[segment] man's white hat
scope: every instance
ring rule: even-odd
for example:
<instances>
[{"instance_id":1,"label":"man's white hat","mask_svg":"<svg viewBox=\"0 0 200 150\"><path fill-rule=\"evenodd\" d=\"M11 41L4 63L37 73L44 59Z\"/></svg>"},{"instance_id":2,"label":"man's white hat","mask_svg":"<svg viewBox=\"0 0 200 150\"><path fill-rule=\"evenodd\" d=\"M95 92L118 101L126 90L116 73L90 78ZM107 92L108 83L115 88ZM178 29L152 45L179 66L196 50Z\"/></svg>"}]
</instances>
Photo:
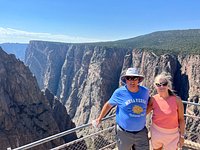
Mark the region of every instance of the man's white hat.
<instances>
[{"instance_id":1,"label":"man's white hat","mask_svg":"<svg viewBox=\"0 0 200 150\"><path fill-rule=\"evenodd\" d=\"M144 76L139 74L137 69L135 68L128 68L128 71L127 69L126 74L121 76L121 81L126 84L126 79L124 79L128 76L135 76L139 78L139 83L143 81L144 80Z\"/></svg>"}]
</instances>

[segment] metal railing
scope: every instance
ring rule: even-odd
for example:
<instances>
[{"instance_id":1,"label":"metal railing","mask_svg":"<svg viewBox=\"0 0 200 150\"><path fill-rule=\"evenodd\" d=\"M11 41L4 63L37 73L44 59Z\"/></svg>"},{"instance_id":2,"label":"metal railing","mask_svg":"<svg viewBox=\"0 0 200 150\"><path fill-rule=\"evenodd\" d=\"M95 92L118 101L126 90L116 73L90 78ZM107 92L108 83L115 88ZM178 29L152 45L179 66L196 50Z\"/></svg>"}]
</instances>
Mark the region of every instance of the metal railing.
<instances>
[{"instance_id":1,"label":"metal railing","mask_svg":"<svg viewBox=\"0 0 200 150\"><path fill-rule=\"evenodd\" d=\"M76 132L79 138L75 140L53 148L51 150L67 149L68 150L88 150L101 149L99 150L107 149L105 150L114 149L116 146L115 133L115 115L111 115L103 119L102 122L98 128L92 127L91 129L92 123L85 124L80 126L48 137L31 143L17 148L11 149L13 148L7 148L7 150L24 150L32 148L45 143L53 140L70 134L71 133ZM187 104L186 109L186 113L184 114L186 122L186 135L185 146L191 148L196 149L200 149L200 138L199 127L195 127L200 124L200 118L198 114L200 110L200 104L191 102L183 101L184 104Z\"/></svg>"}]
</instances>

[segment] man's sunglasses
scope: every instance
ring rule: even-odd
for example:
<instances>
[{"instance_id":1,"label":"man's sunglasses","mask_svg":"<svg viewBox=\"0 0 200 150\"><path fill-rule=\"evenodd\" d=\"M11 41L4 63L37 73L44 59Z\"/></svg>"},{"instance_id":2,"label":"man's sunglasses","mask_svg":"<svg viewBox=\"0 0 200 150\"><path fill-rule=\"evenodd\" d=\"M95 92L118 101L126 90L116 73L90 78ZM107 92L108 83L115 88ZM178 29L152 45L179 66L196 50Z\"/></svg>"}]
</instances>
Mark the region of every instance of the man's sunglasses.
<instances>
[{"instance_id":1,"label":"man's sunglasses","mask_svg":"<svg viewBox=\"0 0 200 150\"><path fill-rule=\"evenodd\" d=\"M157 87L166 86L168 85L168 82L164 82L162 83L155 83L155 84Z\"/></svg>"},{"instance_id":2,"label":"man's sunglasses","mask_svg":"<svg viewBox=\"0 0 200 150\"><path fill-rule=\"evenodd\" d=\"M130 80L134 81L138 80L138 77L136 76L126 76L126 80L132 81Z\"/></svg>"}]
</instances>

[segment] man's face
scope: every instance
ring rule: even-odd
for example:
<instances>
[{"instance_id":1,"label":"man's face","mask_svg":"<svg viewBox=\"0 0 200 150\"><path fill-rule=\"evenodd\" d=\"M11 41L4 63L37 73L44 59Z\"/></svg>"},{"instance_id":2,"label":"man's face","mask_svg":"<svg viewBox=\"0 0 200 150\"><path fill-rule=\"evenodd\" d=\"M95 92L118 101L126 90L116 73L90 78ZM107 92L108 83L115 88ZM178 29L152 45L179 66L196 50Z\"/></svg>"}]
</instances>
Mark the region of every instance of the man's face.
<instances>
[{"instance_id":1,"label":"man's face","mask_svg":"<svg viewBox=\"0 0 200 150\"><path fill-rule=\"evenodd\" d=\"M126 76L126 82L127 86L132 87L137 87L139 82L139 77L135 76Z\"/></svg>"}]
</instances>

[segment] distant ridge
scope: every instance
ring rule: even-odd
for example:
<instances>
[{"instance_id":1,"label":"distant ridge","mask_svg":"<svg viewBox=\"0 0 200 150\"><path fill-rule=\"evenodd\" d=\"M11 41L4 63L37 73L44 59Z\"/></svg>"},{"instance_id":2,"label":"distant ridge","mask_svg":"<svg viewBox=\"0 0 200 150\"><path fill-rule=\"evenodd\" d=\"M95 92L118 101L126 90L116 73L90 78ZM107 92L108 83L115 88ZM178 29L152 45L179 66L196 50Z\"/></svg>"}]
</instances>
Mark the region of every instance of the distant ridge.
<instances>
[{"instance_id":1,"label":"distant ridge","mask_svg":"<svg viewBox=\"0 0 200 150\"><path fill-rule=\"evenodd\" d=\"M152 51L157 54L162 54L167 52L171 52L175 54L178 53L189 53L200 54L200 29L188 29L186 30L176 30L158 31L143 35L132 38L113 41L103 42L83 43L65 43L67 44L86 45L99 46L114 47L119 48L140 49L145 49L149 51ZM48 43L53 43L57 44L61 43L65 44L62 42L50 42ZM34 40L29 43L36 41ZM43 41L43 42L47 42L49 41ZM42 42L42 41L38 41L38 42Z\"/></svg>"},{"instance_id":2,"label":"distant ridge","mask_svg":"<svg viewBox=\"0 0 200 150\"><path fill-rule=\"evenodd\" d=\"M128 39L119 40L110 42L106 42L98 43L98 44L111 47L115 47L132 48L132 49L137 48L146 48L150 49L155 52L159 53L163 53L162 52L161 50L165 51L169 51L177 53L182 53L180 52L189 53L193 53L200 54L200 29L190 29L186 30L175 30L163 31L159 31L144 35Z\"/></svg>"}]
</instances>

